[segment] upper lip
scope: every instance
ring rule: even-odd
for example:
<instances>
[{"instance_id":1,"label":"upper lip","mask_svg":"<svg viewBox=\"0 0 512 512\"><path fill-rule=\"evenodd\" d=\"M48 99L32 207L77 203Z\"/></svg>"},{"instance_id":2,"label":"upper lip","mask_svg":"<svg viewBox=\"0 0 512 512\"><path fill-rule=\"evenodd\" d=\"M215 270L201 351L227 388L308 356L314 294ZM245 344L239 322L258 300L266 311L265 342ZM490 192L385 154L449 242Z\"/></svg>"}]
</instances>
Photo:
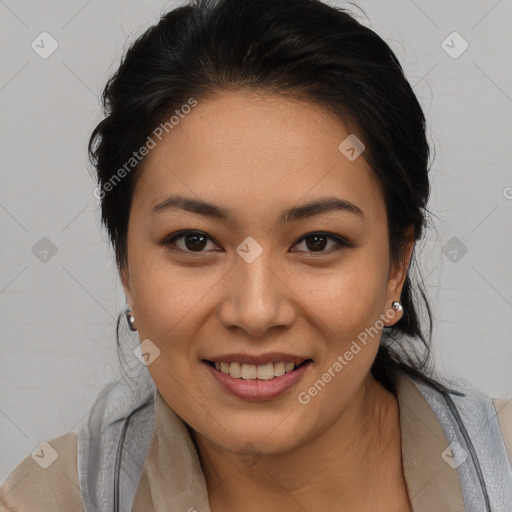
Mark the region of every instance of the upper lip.
<instances>
[{"instance_id":1,"label":"upper lip","mask_svg":"<svg viewBox=\"0 0 512 512\"><path fill-rule=\"evenodd\" d=\"M227 363L237 362L242 364L263 365L270 363L285 362L292 362L298 365L299 364L310 358L302 356L281 352L272 352L270 353L266 353L254 355L243 353L230 353L217 356L212 356L204 358L205 360L220 363L222 362Z\"/></svg>"}]
</instances>

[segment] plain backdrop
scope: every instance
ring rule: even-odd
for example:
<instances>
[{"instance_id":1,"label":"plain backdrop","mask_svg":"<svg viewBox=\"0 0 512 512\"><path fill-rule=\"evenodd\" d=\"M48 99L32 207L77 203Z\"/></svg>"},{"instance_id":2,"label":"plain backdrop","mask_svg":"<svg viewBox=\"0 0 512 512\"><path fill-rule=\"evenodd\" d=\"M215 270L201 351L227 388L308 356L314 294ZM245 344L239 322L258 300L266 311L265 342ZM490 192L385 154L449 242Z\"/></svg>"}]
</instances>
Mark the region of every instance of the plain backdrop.
<instances>
[{"instance_id":1,"label":"plain backdrop","mask_svg":"<svg viewBox=\"0 0 512 512\"><path fill-rule=\"evenodd\" d=\"M120 375L115 343L115 320L125 304L112 253L100 224L97 201L92 194L95 184L87 168L86 144L92 128L101 118L99 95L108 76L114 71L127 44L177 3L158 0L48 0L41 2L22 0L0 0L0 150L0 249L0 481L42 442L78 429L103 385ZM431 176L433 190L429 208L436 216L422 247L422 273L433 310L435 324L433 346L438 368L449 368L492 397L512 398L512 139L512 39L510 35L512 8L511 0L414 0L355 0L369 18L352 5L355 17L378 33L396 53L426 114L433 157ZM59 46L47 59L40 56L54 44Z\"/></svg>"}]
</instances>

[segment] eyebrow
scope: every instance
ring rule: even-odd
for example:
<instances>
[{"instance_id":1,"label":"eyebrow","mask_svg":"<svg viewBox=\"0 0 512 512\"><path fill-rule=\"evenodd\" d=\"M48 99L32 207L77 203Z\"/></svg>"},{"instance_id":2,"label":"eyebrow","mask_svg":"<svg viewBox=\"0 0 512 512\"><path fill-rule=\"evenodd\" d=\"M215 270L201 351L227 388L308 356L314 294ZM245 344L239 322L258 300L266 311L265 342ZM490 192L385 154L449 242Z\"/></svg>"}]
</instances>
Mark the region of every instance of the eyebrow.
<instances>
[{"instance_id":1,"label":"eyebrow","mask_svg":"<svg viewBox=\"0 0 512 512\"><path fill-rule=\"evenodd\" d=\"M282 224L294 222L317 215L335 211L348 212L356 215L364 219L364 213L359 207L350 201L334 197L326 197L284 210L278 220L278 223ZM180 209L208 217L214 218L235 225L234 217L231 211L211 203L200 200L177 195L174 195L169 197L162 202L153 207L150 212L151 215L175 209Z\"/></svg>"}]
</instances>

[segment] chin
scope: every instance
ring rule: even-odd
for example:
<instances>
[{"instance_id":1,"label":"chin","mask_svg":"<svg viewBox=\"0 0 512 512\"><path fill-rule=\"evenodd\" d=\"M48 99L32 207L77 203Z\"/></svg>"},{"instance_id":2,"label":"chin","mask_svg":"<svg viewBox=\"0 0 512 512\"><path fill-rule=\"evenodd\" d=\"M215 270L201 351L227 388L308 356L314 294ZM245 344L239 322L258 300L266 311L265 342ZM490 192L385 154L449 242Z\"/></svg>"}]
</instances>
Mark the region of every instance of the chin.
<instances>
[{"instance_id":1,"label":"chin","mask_svg":"<svg viewBox=\"0 0 512 512\"><path fill-rule=\"evenodd\" d=\"M265 420L249 414L224 415L218 428L212 429L212 422L204 423L206 429L200 429L201 435L214 444L225 450L240 454L265 455L275 455L289 452L296 448L308 438L312 436L311 429L315 428L302 418L298 418L293 412L290 414L266 415ZM216 420L219 418L214 416Z\"/></svg>"}]
</instances>

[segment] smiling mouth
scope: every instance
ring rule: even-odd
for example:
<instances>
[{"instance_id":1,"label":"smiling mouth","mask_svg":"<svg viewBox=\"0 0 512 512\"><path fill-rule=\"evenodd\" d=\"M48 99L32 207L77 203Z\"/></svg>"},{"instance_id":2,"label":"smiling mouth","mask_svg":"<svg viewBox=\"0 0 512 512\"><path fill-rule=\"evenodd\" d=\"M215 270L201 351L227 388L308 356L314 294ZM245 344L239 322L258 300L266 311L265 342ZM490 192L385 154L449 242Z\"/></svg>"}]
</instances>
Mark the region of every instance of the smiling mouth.
<instances>
[{"instance_id":1,"label":"smiling mouth","mask_svg":"<svg viewBox=\"0 0 512 512\"><path fill-rule=\"evenodd\" d=\"M262 365L243 364L235 362L230 363L224 362L214 362L205 359L204 361L218 371L235 379L252 380L271 380L277 377L280 377L286 374L294 371L305 364L313 360L307 359L298 364L291 362L282 362L270 363Z\"/></svg>"}]
</instances>

